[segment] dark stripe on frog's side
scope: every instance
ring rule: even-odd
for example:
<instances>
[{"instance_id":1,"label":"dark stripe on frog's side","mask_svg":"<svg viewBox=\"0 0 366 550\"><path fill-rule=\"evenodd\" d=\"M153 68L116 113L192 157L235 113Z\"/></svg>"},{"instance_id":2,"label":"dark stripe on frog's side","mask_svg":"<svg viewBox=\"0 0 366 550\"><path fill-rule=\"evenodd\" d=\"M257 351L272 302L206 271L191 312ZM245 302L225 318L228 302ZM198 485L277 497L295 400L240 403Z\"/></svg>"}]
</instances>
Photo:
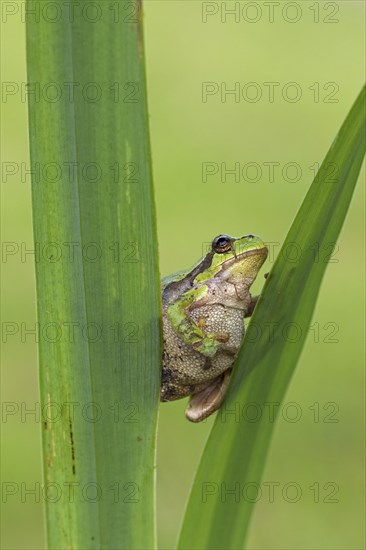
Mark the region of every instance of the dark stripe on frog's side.
<instances>
[{"instance_id":1,"label":"dark stripe on frog's side","mask_svg":"<svg viewBox=\"0 0 366 550\"><path fill-rule=\"evenodd\" d=\"M173 295L175 287L179 288L180 295L187 291L193 286L194 280L198 274L206 270L211 266L214 254L213 250L206 255L206 256L202 262L201 262L182 278L177 281L173 281L169 283L164 287L162 292L164 297L166 295L173 291Z\"/></svg>"}]
</instances>

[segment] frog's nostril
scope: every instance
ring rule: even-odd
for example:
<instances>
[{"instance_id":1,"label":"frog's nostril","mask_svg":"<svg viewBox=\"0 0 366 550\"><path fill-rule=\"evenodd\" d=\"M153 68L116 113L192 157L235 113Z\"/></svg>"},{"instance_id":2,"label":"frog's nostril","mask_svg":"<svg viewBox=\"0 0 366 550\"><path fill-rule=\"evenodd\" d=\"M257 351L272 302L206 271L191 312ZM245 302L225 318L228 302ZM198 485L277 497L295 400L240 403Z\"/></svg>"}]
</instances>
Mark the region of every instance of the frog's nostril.
<instances>
[{"instance_id":1,"label":"frog's nostril","mask_svg":"<svg viewBox=\"0 0 366 550\"><path fill-rule=\"evenodd\" d=\"M249 234L244 237L246 238L253 238L256 236L252 234Z\"/></svg>"}]
</instances>

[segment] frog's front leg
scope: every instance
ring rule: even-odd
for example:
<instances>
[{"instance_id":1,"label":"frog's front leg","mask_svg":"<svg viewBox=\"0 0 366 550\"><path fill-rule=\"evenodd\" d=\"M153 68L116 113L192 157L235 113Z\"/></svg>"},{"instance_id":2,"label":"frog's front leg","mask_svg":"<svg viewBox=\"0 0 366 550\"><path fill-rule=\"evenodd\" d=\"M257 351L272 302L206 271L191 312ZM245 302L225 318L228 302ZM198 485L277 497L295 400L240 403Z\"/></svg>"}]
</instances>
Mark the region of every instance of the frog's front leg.
<instances>
[{"instance_id":1,"label":"frog's front leg","mask_svg":"<svg viewBox=\"0 0 366 550\"><path fill-rule=\"evenodd\" d=\"M190 290L183 294L181 298L169 306L167 312L168 317L174 328L178 334L186 344L191 346L197 351L208 357L213 357L218 349L221 343L229 341L230 335L226 333L219 333L205 332L204 328L205 324L203 319L197 323L189 316L191 304L199 305L199 302L208 294L208 288L205 284L200 287Z\"/></svg>"}]
</instances>

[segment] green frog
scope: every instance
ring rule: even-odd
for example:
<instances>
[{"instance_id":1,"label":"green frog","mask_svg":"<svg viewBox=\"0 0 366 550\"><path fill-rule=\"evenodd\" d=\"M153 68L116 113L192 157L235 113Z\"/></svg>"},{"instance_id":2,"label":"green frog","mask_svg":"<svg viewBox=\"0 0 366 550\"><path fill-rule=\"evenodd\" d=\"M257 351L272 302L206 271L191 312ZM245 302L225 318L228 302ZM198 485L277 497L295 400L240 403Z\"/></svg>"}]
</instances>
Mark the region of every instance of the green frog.
<instances>
[{"instance_id":1,"label":"green frog","mask_svg":"<svg viewBox=\"0 0 366 550\"><path fill-rule=\"evenodd\" d=\"M250 288L267 256L269 250L258 236L246 235L240 238L234 238L227 235L219 235L213 239L210 251L191 270L174 274L162 279L163 333L164 345L161 396L161 401L170 401L191 396L186 412L186 417L193 422L200 422L219 409L223 401L234 362L240 348L245 332L244 319L252 314L258 298L250 296Z\"/></svg>"}]
</instances>

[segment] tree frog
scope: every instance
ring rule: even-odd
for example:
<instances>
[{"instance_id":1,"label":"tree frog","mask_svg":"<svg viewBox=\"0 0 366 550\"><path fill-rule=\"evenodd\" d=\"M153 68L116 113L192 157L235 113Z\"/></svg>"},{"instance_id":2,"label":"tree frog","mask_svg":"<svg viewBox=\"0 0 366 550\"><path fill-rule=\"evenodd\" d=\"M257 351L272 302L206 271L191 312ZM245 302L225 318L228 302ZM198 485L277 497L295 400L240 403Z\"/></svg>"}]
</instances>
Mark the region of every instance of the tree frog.
<instances>
[{"instance_id":1,"label":"tree frog","mask_svg":"<svg viewBox=\"0 0 366 550\"><path fill-rule=\"evenodd\" d=\"M268 249L259 237L250 234L237 239L224 234L213 238L210 251L188 271L176 273L162 280L163 338L164 346L161 392L160 401L170 401L191 396L186 412L186 417L193 422L200 422L221 407L229 381L231 371L245 333L244 319L252 314L258 297L251 297L250 288L267 256Z\"/></svg>"}]
</instances>

